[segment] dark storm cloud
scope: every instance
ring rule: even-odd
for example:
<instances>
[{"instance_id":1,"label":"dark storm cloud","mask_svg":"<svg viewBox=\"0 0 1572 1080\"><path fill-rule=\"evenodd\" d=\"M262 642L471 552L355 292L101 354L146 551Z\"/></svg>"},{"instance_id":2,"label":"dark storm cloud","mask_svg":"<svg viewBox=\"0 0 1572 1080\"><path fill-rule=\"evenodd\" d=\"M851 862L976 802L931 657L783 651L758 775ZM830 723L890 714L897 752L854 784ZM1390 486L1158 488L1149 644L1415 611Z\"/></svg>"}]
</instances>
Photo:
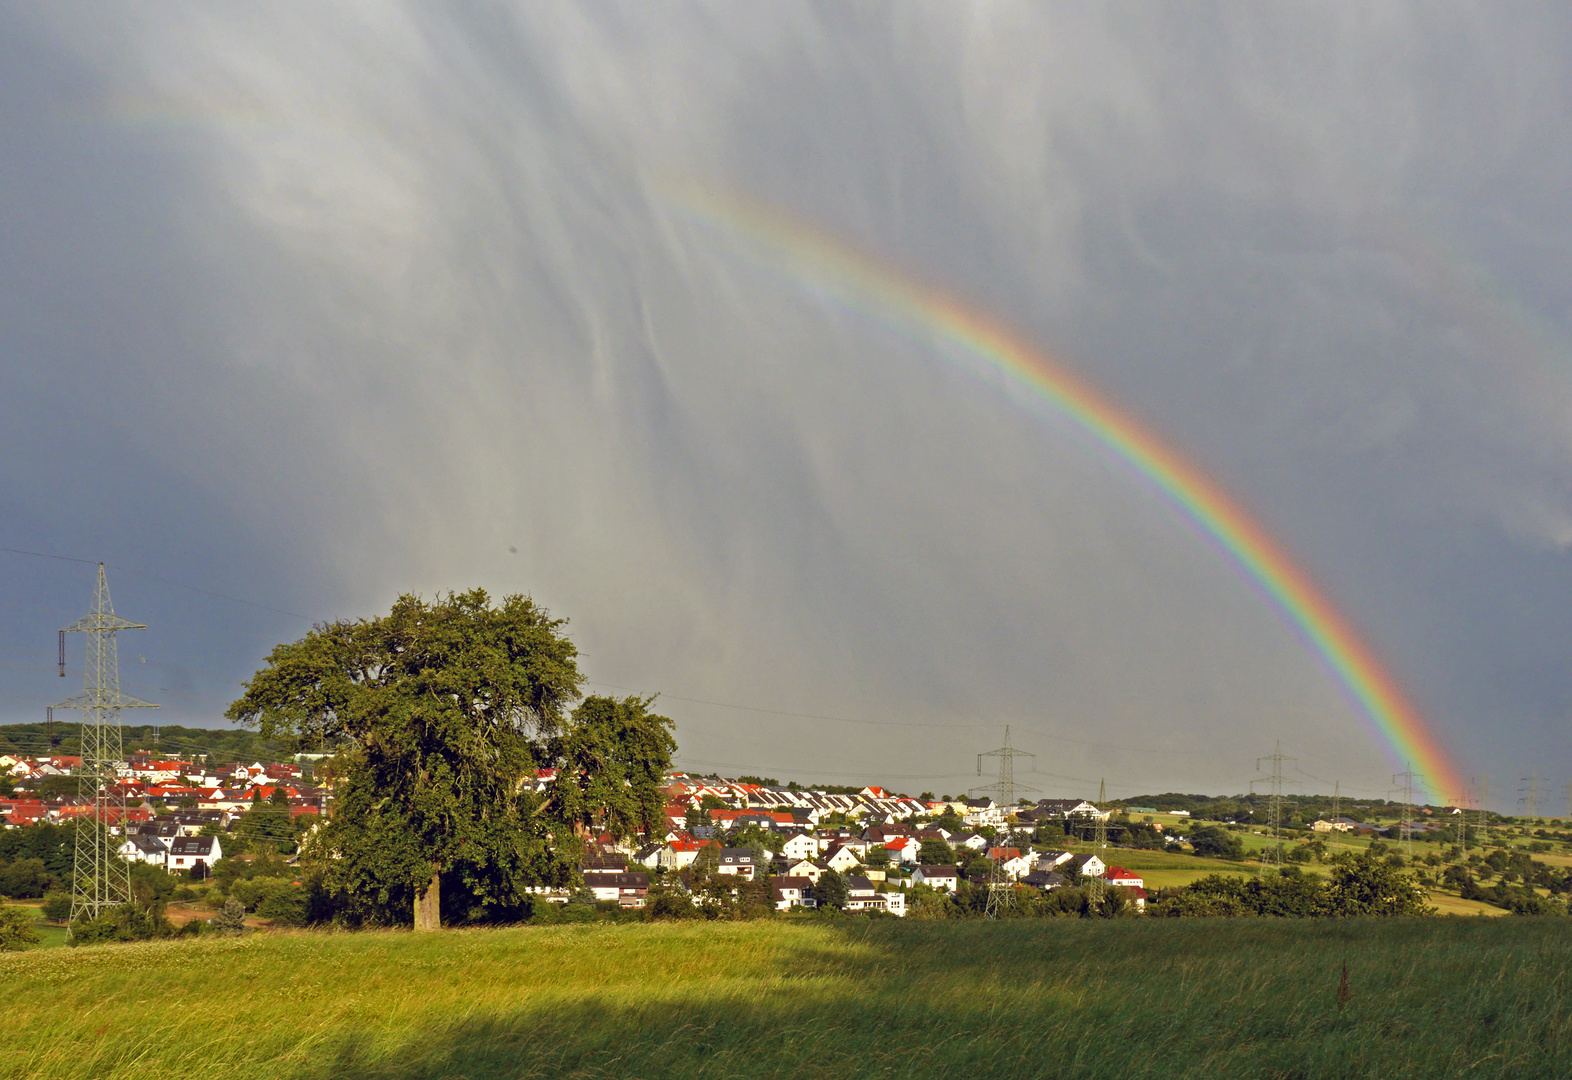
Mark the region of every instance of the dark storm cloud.
<instances>
[{"instance_id":1,"label":"dark storm cloud","mask_svg":"<svg viewBox=\"0 0 1572 1080\"><path fill-rule=\"evenodd\" d=\"M462 17L435 6L60 8L6 26L3 113L6 544L99 557L317 618L376 610L402 589L526 590L571 619L591 679L675 695L939 727L880 727L757 714L668 698L688 758L795 776L898 778L897 787L953 790L1007 721L1046 772L1133 788L1242 788L1255 756L1280 736L1310 771L1382 793L1390 767L1329 673L1227 561L1129 473L1051 418L1034 417L920 344L769 269L743 239L697 226L665 200L666 184L690 181L766 200L986 309L1094 380L1217 477L1299 553L1476 771L1506 775L1565 757L1569 419L1566 140L1569 27L1558 13L1413 6L674 5L531 5ZM150 622L148 660L211 675L168 687L169 713L210 720L270 641L299 633L299 621L121 577L121 607ZM21 658L87 600L75 569L10 560L5 647ZM9 715L28 715L56 688L25 672L4 680Z\"/></svg>"}]
</instances>

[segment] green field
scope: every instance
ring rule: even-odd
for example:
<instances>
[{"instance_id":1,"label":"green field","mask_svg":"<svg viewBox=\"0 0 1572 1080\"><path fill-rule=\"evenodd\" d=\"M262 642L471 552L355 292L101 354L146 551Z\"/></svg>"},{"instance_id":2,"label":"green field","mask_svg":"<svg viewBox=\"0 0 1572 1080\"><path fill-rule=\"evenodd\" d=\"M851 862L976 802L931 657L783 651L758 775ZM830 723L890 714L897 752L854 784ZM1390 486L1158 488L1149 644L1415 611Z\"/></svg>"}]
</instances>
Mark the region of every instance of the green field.
<instances>
[{"instance_id":1,"label":"green field","mask_svg":"<svg viewBox=\"0 0 1572 1080\"><path fill-rule=\"evenodd\" d=\"M1572 958L1572 920L1526 918L1332 921L1204 920L869 922L850 918L832 922L639 924L448 931L439 935L291 933L0 955L0 1076L20 1078L388 1077L750 1077L1077 1077L1561 1077L1572 1075L1572 1016L1565 973ZM1351 998L1340 1012L1336 990L1346 960Z\"/></svg>"}]
</instances>

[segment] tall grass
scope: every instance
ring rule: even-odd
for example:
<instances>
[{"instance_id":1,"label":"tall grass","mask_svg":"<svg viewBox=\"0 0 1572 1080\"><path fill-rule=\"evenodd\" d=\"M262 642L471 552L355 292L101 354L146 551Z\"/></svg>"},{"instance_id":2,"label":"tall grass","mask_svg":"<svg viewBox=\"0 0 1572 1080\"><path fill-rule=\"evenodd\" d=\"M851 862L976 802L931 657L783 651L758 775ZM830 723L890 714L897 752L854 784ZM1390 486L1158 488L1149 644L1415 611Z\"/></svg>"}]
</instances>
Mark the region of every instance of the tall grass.
<instances>
[{"instance_id":1,"label":"tall grass","mask_svg":"<svg viewBox=\"0 0 1572 1080\"><path fill-rule=\"evenodd\" d=\"M1328 921L1176 920L905 923L878 922L559 926L441 933L291 934L0 955L0 1076L24 1078L385 1077L751 1077L1083 1077L1572 1077L1572 1040L1566 970L1572 955L1572 919ZM1336 990L1346 960L1351 998L1340 1010Z\"/></svg>"}]
</instances>

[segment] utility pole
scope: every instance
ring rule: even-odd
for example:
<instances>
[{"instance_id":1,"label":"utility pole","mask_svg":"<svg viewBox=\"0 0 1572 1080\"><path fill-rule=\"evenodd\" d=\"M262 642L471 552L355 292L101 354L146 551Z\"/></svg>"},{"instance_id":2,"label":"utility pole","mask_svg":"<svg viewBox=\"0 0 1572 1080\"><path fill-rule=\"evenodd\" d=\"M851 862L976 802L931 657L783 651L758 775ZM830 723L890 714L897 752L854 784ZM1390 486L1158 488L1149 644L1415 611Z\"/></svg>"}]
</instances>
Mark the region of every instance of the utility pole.
<instances>
[{"instance_id":1,"label":"utility pole","mask_svg":"<svg viewBox=\"0 0 1572 1080\"><path fill-rule=\"evenodd\" d=\"M1412 820L1414 812L1413 793L1416 783L1422 784L1422 778L1412 770L1411 763L1406 763L1405 772L1393 775L1393 783L1400 785L1392 793L1401 792L1404 797L1404 817L1400 829L1401 841L1404 847L1405 858L1412 862Z\"/></svg>"},{"instance_id":2,"label":"utility pole","mask_svg":"<svg viewBox=\"0 0 1572 1080\"><path fill-rule=\"evenodd\" d=\"M1539 785L1545 778L1541 777L1535 772L1531 772L1531 776L1521 779L1527 787L1517 789L1525 794L1518 801L1527 808L1527 817L1532 820L1539 817Z\"/></svg>"},{"instance_id":3,"label":"utility pole","mask_svg":"<svg viewBox=\"0 0 1572 1080\"><path fill-rule=\"evenodd\" d=\"M119 857L112 830L124 827L125 803L117 772L124 758L119 709L157 706L120 692L116 631L146 627L115 616L102 562L98 568L93 611L60 632L62 642L65 632L84 632L87 636L83 692L53 707L82 709L79 803L92 809L77 817L71 923L82 917L94 918L130 900L129 862Z\"/></svg>"},{"instance_id":4,"label":"utility pole","mask_svg":"<svg viewBox=\"0 0 1572 1080\"><path fill-rule=\"evenodd\" d=\"M982 758L996 756L999 760L999 778L996 783L971 789L974 793L981 792L990 795L996 803L1004 807L1007 813L1013 812L1020 792L1028 791L1035 792L1040 790L1017 782L1014 777L1013 761L1017 757L1035 758L1035 754L1013 748L1010 744L1010 729L1007 724L1003 747L977 755L977 774L982 776Z\"/></svg>"},{"instance_id":5,"label":"utility pole","mask_svg":"<svg viewBox=\"0 0 1572 1080\"><path fill-rule=\"evenodd\" d=\"M1263 782L1270 783L1269 819L1273 841L1269 856L1263 852L1262 869L1269 867L1280 869L1282 864L1281 827L1282 790L1286 781L1283 772L1283 762L1297 759L1281 754L1280 740L1275 744L1274 754L1255 759L1258 772L1263 769L1262 761L1273 762L1271 775L1258 778L1252 782L1252 790L1255 783Z\"/></svg>"}]
</instances>

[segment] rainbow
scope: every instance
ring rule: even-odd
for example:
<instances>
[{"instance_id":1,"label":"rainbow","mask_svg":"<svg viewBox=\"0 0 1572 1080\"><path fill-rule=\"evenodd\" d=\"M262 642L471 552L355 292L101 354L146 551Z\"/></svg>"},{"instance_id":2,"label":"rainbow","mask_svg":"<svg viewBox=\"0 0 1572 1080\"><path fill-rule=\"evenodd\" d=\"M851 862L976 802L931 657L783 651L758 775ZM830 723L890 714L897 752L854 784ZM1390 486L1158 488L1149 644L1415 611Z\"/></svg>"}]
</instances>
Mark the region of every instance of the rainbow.
<instances>
[{"instance_id":1,"label":"rainbow","mask_svg":"<svg viewBox=\"0 0 1572 1080\"><path fill-rule=\"evenodd\" d=\"M1462 777L1432 730L1367 645L1278 542L1204 473L1063 365L1034 350L986 315L849 246L843 240L761 204L689 186L662 186L666 203L692 219L749 239L772 255L768 261L816 290L903 327L922 327L942 346L1001 374L1009 384L1044 402L1154 485L1179 513L1222 547L1228 558L1256 584L1330 668L1396 764L1419 772L1433 797L1452 800L1466 793Z\"/></svg>"}]
</instances>

